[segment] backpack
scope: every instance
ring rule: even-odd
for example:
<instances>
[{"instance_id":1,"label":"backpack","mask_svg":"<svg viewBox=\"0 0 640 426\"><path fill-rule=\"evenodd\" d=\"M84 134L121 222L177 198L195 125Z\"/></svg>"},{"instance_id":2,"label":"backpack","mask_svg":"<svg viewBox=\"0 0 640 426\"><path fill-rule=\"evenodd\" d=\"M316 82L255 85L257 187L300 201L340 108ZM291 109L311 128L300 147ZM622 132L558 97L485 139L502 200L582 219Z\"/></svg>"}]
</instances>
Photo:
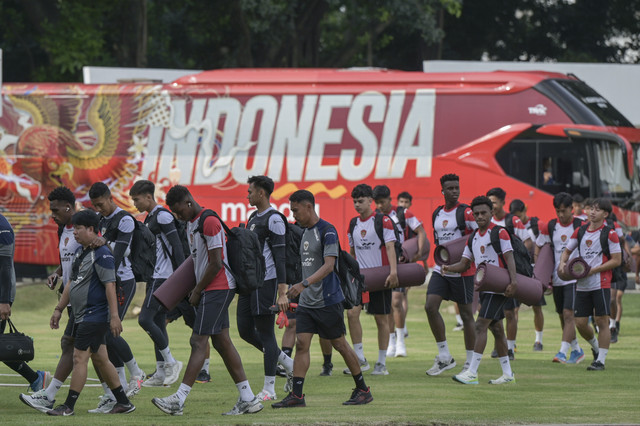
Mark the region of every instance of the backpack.
<instances>
[{"instance_id":1,"label":"backpack","mask_svg":"<svg viewBox=\"0 0 640 426\"><path fill-rule=\"evenodd\" d=\"M464 236L465 228L466 230L465 211L469 206L465 204L459 204L456 209L456 215L457 229L459 229ZM435 221L439 213L444 207L443 204L435 209L432 215L432 224L435 225ZM434 226L434 240L437 246L438 240L435 228Z\"/></svg>"},{"instance_id":2,"label":"backpack","mask_svg":"<svg viewBox=\"0 0 640 426\"><path fill-rule=\"evenodd\" d=\"M176 228L181 244L181 248L185 259L190 256L190 249L187 234L187 227L186 222L176 219L170 211L163 207L159 207L153 214L149 214L145 219L145 222L153 234L156 236L162 232L158 222L157 217L160 211L165 211L172 215L174 224ZM165 254L170 260L174 271L180 266L176 262L173 256L171 256L167 246L162 238L159 238L162 248Z\"/></svg>"},{"instance_id":3,"label":"backpack","mask_svg":"<svg viewBox=\"0 0 640 426\"><path fill-rule=\"evenodd\" d=\"M611 230L615 230L614 227L609 225L609 221L606 221L604 226L600 232L600 244L602 249L602 253L609 259L611 259L611 254L609 248L608 240L608 236ZM622 264L612 269L612 282L623 283L627 281L627 276L623 268L624 268ZM580 226L577 236L578 244L578 250L580 250L581 241L588 228L588 224Z\"/></svg>"},{"instance_id":4,"label":"backpack","mask_svg":"<svg viewBox=\"0 0 640 426\"><path fill-rule=\"evenodd\" d=\"M553 251L555 252L554 244L553 239L553 234L558 221L556 217L548 222L548 231L551 242L550 244ZM579 217L574 217L572 222L573 228L574 230L578 228L582 225L582 221Z\"/></svg>"},{"instance_id":5,"label":"backpack","mask_svg":"<svg viewBox=\"0 0 640 426\"><path fill-rule=\"evenodd\" d=\"M215 216L220 222L224 230L227 237L226 245L228 261L223 263L224 267L230 271L236 282L236 292L241 295L248 295L263 286L266 269L262 246L256 233L243 227L235 227L230 229L222 220L217 213L209 209L204 209L199 219L197 231L199 232L206 245L206 239L204 238L203 229L205 219L210 216Z\"/></svg>"},{"instance_id":6,"label":"backpack","mask_svg":"<svg viewBox=\"0 0 640 426\"><path fill-rule=\"evenodd\" d=\"M508 265L501 250L499 235L499 230L503 228L507 230L513 250L513 255L517 273L529 277L533 277L533 269L528 250L520 238L511 232L505 227L495 225L490 234L491 245L495 252L498 254L504 265ZM472 248L472 242L478 229L475 229L468 240L468 246L471 251Z\"/></svg>"},{"instance_id":7,"label":"backpack","mask_svg":"<svg viewBox=\"0 0 640 426\"><path fill-rule=\"evenodd\" d=\"M304 230L299 225L289 223L287 218L282 213L275 209L274 209L269 212L269 217L273 214L279 214L285 225L285 254L286 284L295 284L302 281L302 271L300 253L300 246L301 240ZM253 218L257 211L255 211L249 216L249 221ZM267 242L271 250L273 250L269 239L267 238Z\"/></svg>"},{"instance_id":8,"label":"backpack","mask_svg":"<svg viewBox=\"0 0 640 426\"><path fill-rule=\"evenodd\" d=\"M148 282L152 280L154 270L156 261L156 251L155 236L148 227L141 222L137 220L128 212L121 210L111 220L103 237L109 241L115 241L110 236L117 232L118 225L124 216L130 216L134 222L134 229L131 241L129 258L134 276L137 282Z\"/></svg>"},{"instance_id":9,"label":"backpack","mask_svg":"<svg viewBox=\"0 0 640 426\"><path fill-rule=\"evenodd\" d=\"M530 226L531 230L536 238L538 237L540 232L539 229L539 218L537 217L530 217Z\"/></svg>"},{"instance_id":10,"label":"backpack","mask_svg":"<svg viewBox=\"0 0 640 426\"><path fill-rule=\"evenodd\" d=\"M376 211L374 221L374 228L376 233L378 237L381 242L380 247L381 249L385 245L383 229L383 221L384 217L389 217L393 225L394 234L396 239L394 243L394 246L396 254L396 260L398 261L402 255L402 245L400 237L400 232L397 227L395 221L389 216L380 212ZM357 222L358 216L351 219L349 226L349 232L353 237L353 232L355 228Z\"/></svg>"},{"instance_id":11,"label":"backpack","mask_svg":"<svg viewBox=\"0 0 640 426\"><path fill-rule=\"evenodd\" d=\"M399 223L405 234L405 240L417 236L417 233L413 231L410 227L407 226L405 213L406 209L399 205L396 209L396 213Z\"/></svg>"}]
</instances>

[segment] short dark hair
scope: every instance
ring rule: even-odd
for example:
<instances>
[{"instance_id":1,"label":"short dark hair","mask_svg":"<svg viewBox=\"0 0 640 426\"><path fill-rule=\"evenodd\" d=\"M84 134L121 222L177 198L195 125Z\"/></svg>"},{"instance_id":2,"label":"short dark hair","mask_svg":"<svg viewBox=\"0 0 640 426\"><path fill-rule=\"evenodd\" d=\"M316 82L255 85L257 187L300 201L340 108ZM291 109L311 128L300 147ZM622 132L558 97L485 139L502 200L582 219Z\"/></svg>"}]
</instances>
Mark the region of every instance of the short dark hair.
<instances>
[{"instance_id":1,"label":"short dark hair","mask_svg":"<svg viewBox=\"0 0 640 426\"><path fill-rule=\"evenodd\" d=\"M584 201L584 205L587 206L592 206L594 201L594 199L592 198L586 198Z\"/></svg>"},{"instance_id":2,"label":"short dark hair","mask_svg":"<svg viewBox=\"0 0 640 426\"><path fill-rule=\"evenodd\" d=\"M296 191L290 195L289 200L290 204L292 202L300 203L301 202L308 202L312 204L312 206L315 206L315 199L313 193L307 190L298 190Z\"/></svg>"},{"instance_id":3,"label":"short dark hair","mask_svg":"<svg viewBox=\"0 0 640 426\"><path fill-rule=\"evenodd\" d=\"M584 203L585 199L584 198L580 193L577 193L573 195L572 200L573 202L578 203Z\"/></svg>"},{"instance_id":4,"label":"short dark hair","mask_svg":"<svg viewBox=\"0 0 640 426\"><path fill-rule=\"evenodd\" d=\"M273 180L269 177L264 175L259 175L257 176L252 176L248 178L247 183L249 184L253 184L254 186L264 190L267 197L270 196L274 189L274 184Z\"/></svg>"},{"instance_id":5,"label":"short dark hair","mask_svg":"<svg viewBox=\"0 0 640 426\"><path fill-rule=\"evenodd\" d=\"M398 200L401 198L408 199L411 203L413 198L412 196L409 192L405 191L404 191L399 194L398 194L397 198Z\"/></svg>"},{"instance_id":6,"label":"short dark hair","mask_svg":"<svg viewBox=\"0 0 640 426\"><path fill-rule=\"evenodd\" d=\"M553 199L553 206L557 209L561 207L571 207L573 202L575 201L575 198L572 198L571 195L565 192L561 192L557 194L556 194Z\"/></svg>"},{"instance_id":7,"label":"short dark hair","mask_svg":"<svg viewBox=\"0 0 640 426\"><path fill-rule=\"evenodd\" d=\"M592 207L597 207L605 211L610 215L612 214L612 205L610 201L610 200L603 198L596 198L592 203Z\"/></svg>"},{"instance_id":8,"label":"short dark hair","mask_svg":"<svg viewBox=\"0 0 640 426\"><path fill-rule=\"evenodd\" d=\"M108 186L103 182L95 182L91 187L89 191L89 195L90 199L93 199L98 198L104 196L110 196L111 192Z\"/></svg>"},{"instance_id":9,"label":"short dark hair","mask_svg":"<svg viewBox=\"0 0 640 426\"><path fill-rule=\"evenodd\" d=\"M377 185L373 190L373 196L374 200L377 200L385 198L389 198L391 197L391 193L389 187L385 185Z\"/></svg>"},{"instance_id":10,"label":"short dark hair","mask_svg":"<svg viewBox=\"0 0 640 426\"><path fill-rule=\"evenodd\" d=\"M459 183L459 176L458 176L455 174L446 174L442 176L441 176L440 180L441 186L444 186L444 183L450 181L458 181Z\"/></svg>"},{"instance_id":11,"label":"short dark hair","mask_svg":"<svg viewBox=\"0 0 640 426\"><path fill-rule=\"evenodd\" d=\"M137 180L134 184L129 191L129 196L134 196L146 194L150 194L154 198L155 190L155 184L148 180Z\"/></svg>"},{"instance_id":12,"label":"short dark hair","mask_svg":"<svg viewBox=\"0 0 640 426\"><path fill-rule=\"evenodd\" d=\"M509 210L511 214L513 214L524 211L526 207L525 203L522 200L518 199L514 199L510 204Z\"/></svg>"},{"instance_id":13,"label":"short dark hair","mask_svg":"<svg viewBox=\"0 0 640 426\"><path fill-rule=\"evenodd\" d=\"M491 211L493 209L493 205L492 201L487 197L489 196L476 196L472 201L471 205L471 209L473 210L475 206L483 205L487 205Z\"/></svg>"},{"instance_id":14,"label":"short dark hair","mask_svg":"<svg viewBox=\"0 0 640 426\"><path fill-rule=\"evenodd\" d=\"M506 196L506 192L501 188L500 187L497 187L490 189L486 194L487 197L493 196L497 197L500 201L505 201Z\"/></svg>"},{"instance_id":15,"label":"short dark hair","mask_svg":"<svg viewBox=\"0 0 640 426\"><path fill-rule=\"evenodd\" d=\"M99 224L100 219L100 215L94 211L89 209L84 209L73 214L71 221L73 225L78 225L88 227L93 227L95 232L97 232Z\"/></svg>"},{"instance_id":16,"label":"short dark hair","mask_svg":"<svg viewBox=\"0 0 640 426\"><path fill-rule=\"evenodd\" d=\"M373 198L374 193L370 185L366 184L362 183L364 184L359 184L353 188L352 192L351 193L351 197L354 199L364 197L369 197Z\"/></svg>"},{"instance_id":17,"label":"short dark hair","mask_svg":"<svg viewBox=\"0 0 640 426\"><path fill-rule=\"evenodd\" d=\"M76 200L74 195L72 191L68 188L64 186L60 186L52 190L48 195L48 200L51 201L57 200L66 202L70 204L70 205L74 205Z\"/></svg>"},{"instance_id":18,"label":"short dark hair","mask_svg":"<svg viewBox=\"0 0 640 426\"><path fill-rule=\"evenodd\" d=\"M168 206L172 206L184 200L191 195L188 189L181 185L176 185L171 187L167 193L165 201Z\"/></svg>"}]
</instances>

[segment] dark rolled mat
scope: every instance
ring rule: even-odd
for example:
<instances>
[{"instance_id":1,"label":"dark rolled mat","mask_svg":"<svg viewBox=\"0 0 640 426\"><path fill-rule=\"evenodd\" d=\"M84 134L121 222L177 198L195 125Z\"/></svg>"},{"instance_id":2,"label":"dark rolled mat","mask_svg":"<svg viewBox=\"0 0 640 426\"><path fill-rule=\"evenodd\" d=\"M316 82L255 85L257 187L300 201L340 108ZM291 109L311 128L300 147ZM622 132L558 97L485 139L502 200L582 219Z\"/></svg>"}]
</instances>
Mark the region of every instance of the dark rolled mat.
<instances>
[{"instance_id":1,"label":"dark rolled mat","mask_svg":"<svg viewBox=\"0 0 640 426\"><path fill-rule=\"evenodd\" d=\"M193 259L190 255L178 268L152 295L169 311L173 310L196 286L196 280Z\"/></svg>"},{"instance_id":2,"label":"dark rolled mat","mask_svg":"<svg viewBox=\"0 0 640 426\"><path fill-rule=\"evenodd\" d=\"M404 241L402 245L403 256L407 263L415 256L418 251L418 237L414 237ZM427 260L430 252L430 243L428 239L426 239L425 244L423 248L422 255L419 260Z\"/></svg>"},{"instance_id":3,"label":"dark rolled mat","mask_svg":"<svg viewBox=\"0 0 640 426\"><path fill-rule=\"evenodd\" d=\"M580 257L576 257L568 262L566 266L566 273L573 279L578 279L585 278L589 273L591 268L588 264L584 259Z\"/></svg>"},{"instance_id":4,"label":"dark rolled mat","mask_svg":"<svg viewBox=\"0 0 640 426\"><path fill-rule=\"evenodd\" d=\"M502 268L486 263L481 263L478 267L474 278L474 282L476 291L489 291L497 293L504 293L510 282L510 278L507 269ZM528 305L535 305L539 303L543 294L543 286L539 280L518 274L516 274L517 288L514 298Z\"/></svg>"},{"instance_id":5,"label":"dark rolled mat","mask_svg":"<svg viewBox=\"0 0 640 426\"><path fill-rule=\"evenodd\" d=\"M434 250L434 260L439 265L449 265L457 263L461 258L468 240L468 235L444 243L437 246Z\"/></svg>"},{"instance_id":6,"label":"dark rolled mat","mask_svg":"<svg viewBox=\"0 0 640 426\"><path fill-rule=\"evenodd\" d=\"M405 287L418 286L423 284L426 277L424 267L417 263L397 264L399 287ZM364 285L366 291L372 292L386 290L385 281L388 276L390 271L389 265L372 268L364 268L360 270L361 274L365 277Z\"/></svg>"},{"instance_id":7,"label":"dark rolled mat","mask_svg":"<svg viewBox=\"0 0 640 426\"><path fill-rule=\"evenodd\" d=\"M533 270L533 276L540 281L545 288L550 288L555 263L554 254L550 244L544 244L540 250L535 264Z\"/></svg>"}]
</instances>

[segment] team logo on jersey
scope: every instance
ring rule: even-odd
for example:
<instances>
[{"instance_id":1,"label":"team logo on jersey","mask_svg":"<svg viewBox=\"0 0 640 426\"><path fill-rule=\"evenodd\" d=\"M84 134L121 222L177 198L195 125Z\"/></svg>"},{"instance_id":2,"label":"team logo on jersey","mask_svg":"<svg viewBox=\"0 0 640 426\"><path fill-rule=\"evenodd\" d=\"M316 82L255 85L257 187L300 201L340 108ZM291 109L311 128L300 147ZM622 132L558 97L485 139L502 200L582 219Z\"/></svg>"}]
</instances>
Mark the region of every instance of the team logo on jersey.
<instances>
[{"instance_id":1,"label":"team logo on jersey","mask_svg":"<svg viewBox=\"0 0 640 426\"><path fill-rule=\"evenodd\" d=\"M64 246L66 247L69 241L69 239L67 236L64 241Z\"/></svg>"},{"instance_id":2,"label":"team logo on jersey","mask_svg":"<svg viewBox=\"0 0 640 426\"><path fill-rule=\"evenodd\" d=\"M307 241L306 240L303 244L303 248L306 252L308 250L309 246L309 242Z\"/></svg>"},{"instance_id":3,"label":"team logo on jersey","mask_svg":"<svg viewBox=\"0 0 640 426\"><path fill-rule=\"evenodd\" d=\"M448 223L448 220L443 220L442 224L443 228L447 228L446 227Z\"/></svg>"},{"instance_id":4,"label":"team logo on jersey","mask_svg":"<svg viewBox=\"0 0 640 426\"><path fill-rule=\"evenodd\" d=\"M562 235L561 237L561 241L564 242L566 242L567 238L567 237L566 235Z\"/></svg>"},{"instance_id":5,"label":"team logo on jersey","mask_svg":"<svg viewBox=\"0 0 640 426\"><path fill-rule=\"evenodd\" d=\"M483 244L481 247L480 245L480 250L481 254L484 254L485 252L485 247Z\"/></svg>"},{"instance_id":6,"label":"team logo on jersey","mask_svg":"<svg viewBox=\"0 0 640 426\"><path fill-rule=\"evenodd\" d=\"M251 225L250 230L253 231L256 225L255 224L255 223Z\"/></svg>"},{"instance_id":7,"label":"team logo on jersey","mask_svg":"<svg viewBox=\"0 0 640 426\"><path fill-rule=\"evenodd\" d=\"M102 233L103 237L106 232L106 227L103 227L101 230L101 235Z\"/></svg>"},{"instance_id":8,"label":"team logo on jersey","mask_svg":"<svg viewBox=\"0 0 640 426\"><path fill-rule=\"evenodd\" d=\"M586 245L589 249L593 243L593 241L591 240L586 240Z\"/></svg>"},{"instance_id":9,"label":"team logo on jersey","mask_svg":"<svg viewBox=\"0 0 640 426\"><path fill-rule=\"evenodd\" d=\"M363 228L360 232L362 238L364 239L367 233L368 232L364 229Z\"/></svg>"}]
</instances>

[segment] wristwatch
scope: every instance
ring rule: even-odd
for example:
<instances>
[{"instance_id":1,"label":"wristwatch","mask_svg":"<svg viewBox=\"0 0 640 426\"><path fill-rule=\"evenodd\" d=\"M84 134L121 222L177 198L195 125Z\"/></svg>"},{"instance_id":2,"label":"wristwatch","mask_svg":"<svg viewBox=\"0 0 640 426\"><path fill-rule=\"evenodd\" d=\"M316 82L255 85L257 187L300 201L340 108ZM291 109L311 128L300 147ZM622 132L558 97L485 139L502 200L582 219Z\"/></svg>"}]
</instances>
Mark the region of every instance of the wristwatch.
<instances>
[{"instance_id":1,"label":"wristwatch","mask_svg":"<svg viewBox=\"0 0 640 426\"><path fill-rule=\"evenodd\" d=\"M307 279L304 279L302 282L302 284L304 288L308 288L310 284Z\"/></svg>"}]
</instances>

